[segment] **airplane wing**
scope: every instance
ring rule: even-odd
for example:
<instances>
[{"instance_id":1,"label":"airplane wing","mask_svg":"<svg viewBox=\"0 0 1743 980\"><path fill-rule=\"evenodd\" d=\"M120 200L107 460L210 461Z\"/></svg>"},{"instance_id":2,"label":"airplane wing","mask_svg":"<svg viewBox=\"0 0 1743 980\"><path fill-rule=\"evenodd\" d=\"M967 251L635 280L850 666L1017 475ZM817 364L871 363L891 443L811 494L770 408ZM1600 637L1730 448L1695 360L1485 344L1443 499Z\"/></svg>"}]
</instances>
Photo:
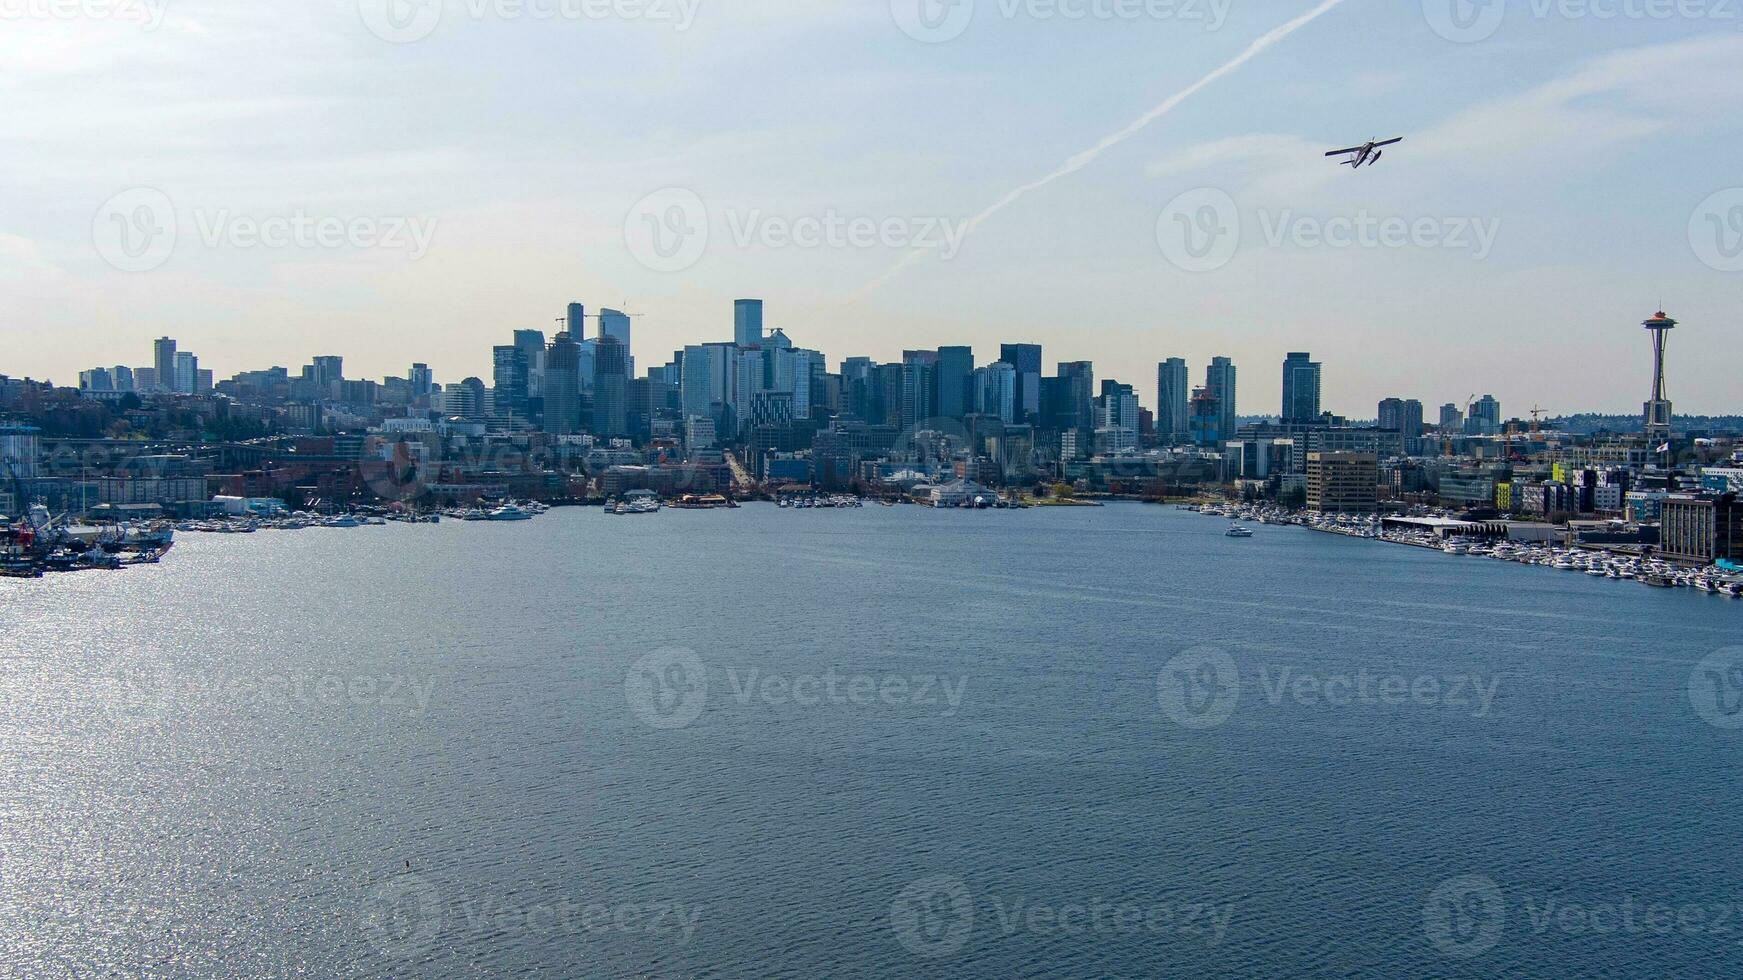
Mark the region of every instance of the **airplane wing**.
<instances>
[{"instance_id":1,"label":"airplane wing","mask_svg":"<svg viewBox=\"0 0 1743 980\"><path fill-rule=\"evenodd\" d=\"M1377 142L1374 144L1376 147L1392 145L1401 142L1403 138L1401 137Z\"/></svg>"},{"instance_id":2,"label":"airplane wing","mask_svg":"<svg viewBox=\"0 0 1743 980\"><path fill-rule=\"evenodd\" d=\"M1366 146L1358 146L1345 149L1330 151L1324 155L1328 157L1358 152L1363 150Z\"/></svg>"}]
</instances>

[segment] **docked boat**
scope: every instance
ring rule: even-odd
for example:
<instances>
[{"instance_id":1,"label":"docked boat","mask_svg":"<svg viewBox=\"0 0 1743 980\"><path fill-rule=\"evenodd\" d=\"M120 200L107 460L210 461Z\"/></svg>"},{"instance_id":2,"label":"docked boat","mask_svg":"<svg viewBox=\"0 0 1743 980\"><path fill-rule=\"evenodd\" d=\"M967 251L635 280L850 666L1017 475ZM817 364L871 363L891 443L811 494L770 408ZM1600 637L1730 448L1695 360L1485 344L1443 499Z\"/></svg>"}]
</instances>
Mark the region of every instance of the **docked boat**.
<instances>
[{"instance_id":1,"label":"docked boat","mask_svg":"<svg viewBox=\"0 0 1743 980\"><path fill-rule=\"evenodd\" d=\"M488 520L495 521L521 521L532 520L533 514L514 504L507 504L489 512Z\"/></svg>"}]
</instances>

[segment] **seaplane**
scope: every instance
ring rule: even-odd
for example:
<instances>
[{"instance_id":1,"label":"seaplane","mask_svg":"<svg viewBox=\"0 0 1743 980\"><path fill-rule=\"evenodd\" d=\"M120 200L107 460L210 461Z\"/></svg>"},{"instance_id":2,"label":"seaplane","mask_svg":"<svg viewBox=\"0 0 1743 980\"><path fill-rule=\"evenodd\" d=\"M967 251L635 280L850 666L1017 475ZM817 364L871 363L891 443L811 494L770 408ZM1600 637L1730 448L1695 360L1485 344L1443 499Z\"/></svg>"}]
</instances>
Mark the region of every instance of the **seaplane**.
<instances>
[{"instance_id":1,"label":"seaplane","mask_svg":"<svg viewBox=\"0 0 1743 980\"><path fill-rule=\"evenodd\" d=\"M1331 151L1325 154L1328 157L1351 155L1349 159L1341 161L1339 165L1348 165L1355 169L1365 164L1372 165L1378 162L1384 153L1380 148L1396 144L1402 141L1402 137L1379 141L1372 141L1358 146Z\"/></svg>"}]
</instances>

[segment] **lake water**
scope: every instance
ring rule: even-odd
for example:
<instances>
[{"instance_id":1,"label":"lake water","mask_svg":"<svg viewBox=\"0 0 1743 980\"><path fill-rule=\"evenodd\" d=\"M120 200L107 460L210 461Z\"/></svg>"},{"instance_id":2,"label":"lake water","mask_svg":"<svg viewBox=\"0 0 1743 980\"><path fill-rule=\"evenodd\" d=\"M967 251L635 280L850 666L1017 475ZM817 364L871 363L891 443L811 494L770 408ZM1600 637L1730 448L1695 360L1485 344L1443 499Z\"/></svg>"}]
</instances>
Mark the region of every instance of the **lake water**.
<instances>
[{"instance_id":1,"label":"lake water","mask_svg":"<svg viewBox=\"0 0 1743 980\"><path fill-rule=\"evenodd\" d=\"M0 584L0 976L1090 977L1735 976L1743 929L1739 847L1743 601L1274 527L1230 540L1222 522L1161 507L1130 505L965 514L914 508L788 511L767 506L608 520L596 510L557 511L531 522L183 536L163 565Z\"/></svg>"}]
</instances>

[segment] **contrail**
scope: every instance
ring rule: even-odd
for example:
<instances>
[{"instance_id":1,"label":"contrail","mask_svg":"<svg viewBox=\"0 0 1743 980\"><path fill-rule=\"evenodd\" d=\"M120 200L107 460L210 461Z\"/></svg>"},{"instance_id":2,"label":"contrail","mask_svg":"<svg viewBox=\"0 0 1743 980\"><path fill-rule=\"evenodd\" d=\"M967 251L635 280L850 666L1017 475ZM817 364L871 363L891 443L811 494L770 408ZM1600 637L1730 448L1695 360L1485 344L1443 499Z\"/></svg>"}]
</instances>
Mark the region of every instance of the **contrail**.
<instances>
[{"instance_id":1,"label":"contrail","mask_svg":"<svg viewBox=\"0 0 1743 980\"><path fill-rule=\"evenodd\" d=\"M964 239L986 221L1024 196L1087 166L1108 150L1122 143L1199 92L1224 76L1238 69L1261 53L1340 4L1345 0L1323 0L1317 6L1256 39L1238 55L1191 85L1170 97L1118 131L1071 157L1051 173L1014 189L971 219L966 227ZM884 274L860 289L857 295L862 296L884 285L910 265L929 254L929 250L915 250L908 253Z\"/></svg>"}]
</instances>

